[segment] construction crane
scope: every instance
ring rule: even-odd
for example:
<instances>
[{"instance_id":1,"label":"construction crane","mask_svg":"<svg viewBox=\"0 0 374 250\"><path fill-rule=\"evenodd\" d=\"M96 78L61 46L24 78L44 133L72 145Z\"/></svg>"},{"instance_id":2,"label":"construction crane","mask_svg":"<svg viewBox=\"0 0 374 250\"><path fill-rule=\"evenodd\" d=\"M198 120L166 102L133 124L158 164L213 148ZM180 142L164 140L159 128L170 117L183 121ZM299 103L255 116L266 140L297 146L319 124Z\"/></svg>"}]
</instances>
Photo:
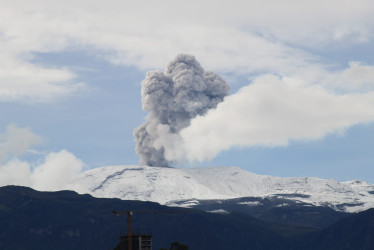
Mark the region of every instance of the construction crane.
<instances>
[{"instance_id":1,"label":"construction crane","mask_svg":"<svg viewBox=\"0 0 374 250\"><path fill-rule=\"evenodd\" d=\"M117 216L118 216L122 214L126 214L127 215L127 219L128 235L128 250L132 250L132 218L133 212L131 211L111 211Z\"/></svg>"},{"instance_id":2,"label":"construction crane","mask_svg":"<svg viewBox=\"0 0 374 250\"><path fill-rule=\"evenodd\" d=\"M130 211L132 210L122 211L112 211L116 216L123 215L127 215L127 228L128 246L128 250L133 250L132 245L132 216L135 214L176 214L184 213L182 214L194 212L190 209L186 209L184 210L173 211L167 210L136 210Z\"/></svg>"},{"instance_id":3,"label":"construction crane","mask_svg":"<svg viewBox=\"0 0 374 250\"><path fill-rule=\"evenodd\" d=\"M128 246L128 250L133 250L132 241L133 234L132 233L132 215L133 217L134 213L139 214L152 214L165 213L165 211L147 210L138 210L132 211L129 210L125 211L112 211L116 216L123 215L127 215L127 228Z\"/></svg>"}]
</instances>

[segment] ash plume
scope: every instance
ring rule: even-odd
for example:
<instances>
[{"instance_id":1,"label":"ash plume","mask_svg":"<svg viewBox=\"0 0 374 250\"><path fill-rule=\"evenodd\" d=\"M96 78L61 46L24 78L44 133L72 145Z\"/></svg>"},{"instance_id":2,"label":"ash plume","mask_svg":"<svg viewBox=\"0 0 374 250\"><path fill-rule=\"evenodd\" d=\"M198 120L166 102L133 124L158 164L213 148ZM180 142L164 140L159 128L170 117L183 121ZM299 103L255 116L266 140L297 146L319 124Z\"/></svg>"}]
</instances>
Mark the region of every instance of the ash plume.
<instances>
[{"instance_id":1,"label":"ash plume","mask_svg":"<svg viewBox=\"0 0 374 250\"><path fill-rule=\"evenodd\" d=\"M204 115L210 109L216 108L218 103L222 102L224 98L228 93L229 87L225 81L215 73L204 70L193 55L180 54L169 64L164 72L158 71L148 72L145 79L142 83L141 93L143 109L150 112L146 118L146 122L134 130L134 134L136 145L136 151L140 158L140 165L167 167L173 162L168 161L165 155L165 145L179 146L175 142L178 137L180 131L190 125L190 120L199 115Z\"/></svg>"}]
</instances>

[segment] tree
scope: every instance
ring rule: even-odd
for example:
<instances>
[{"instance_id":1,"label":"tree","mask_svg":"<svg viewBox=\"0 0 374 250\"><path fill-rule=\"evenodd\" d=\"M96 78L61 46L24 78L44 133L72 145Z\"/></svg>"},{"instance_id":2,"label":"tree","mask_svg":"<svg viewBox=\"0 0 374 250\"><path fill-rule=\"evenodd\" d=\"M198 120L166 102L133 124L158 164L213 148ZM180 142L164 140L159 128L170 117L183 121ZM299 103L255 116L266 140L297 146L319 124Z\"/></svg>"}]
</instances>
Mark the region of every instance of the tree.
<instances>
[{"instance_id":1,"label":"tree","mask_svg":"<svg viewBox=\"0 0 374 250\"><path fill-rule=\"evenodd\" d=\"M169 250L189 250L189 247L187 245L177 242L173 242L170 247Z\"/></svg>"}]
</instances>

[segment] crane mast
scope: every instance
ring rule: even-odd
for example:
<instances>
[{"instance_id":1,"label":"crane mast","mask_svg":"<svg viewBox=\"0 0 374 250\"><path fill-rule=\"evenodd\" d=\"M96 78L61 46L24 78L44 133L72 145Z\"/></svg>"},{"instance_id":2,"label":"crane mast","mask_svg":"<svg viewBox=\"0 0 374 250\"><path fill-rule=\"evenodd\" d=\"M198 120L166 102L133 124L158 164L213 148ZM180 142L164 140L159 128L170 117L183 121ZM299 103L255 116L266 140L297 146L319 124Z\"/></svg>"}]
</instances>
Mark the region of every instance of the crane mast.
<instances>
[{"instance_id":1,"label":"crane mast","mask_svg":"<svg viewBox=\"0 0 374 250\"><path fill-rule=\"evenodd\" d=\"M122 214L126 214L127 216L127 225L128 233L127 231L128 241L128 250L132 250L132 218L133 212L131 211L113 211L114 214L118 216L118 215Z\"/></svg>"},{"instance_id":2,"label":"crane mast","mask_svg":"<svg viewBox=\"0 0 374 250\"><path fill-rule=\"evenodd\" d=\"M126 211L112 211L116 216L121 215L127 215L127 234L128 246L128 250L133 250L133 246L132 242L133 238L132 231L132 216L135 214L161 214L180 213L187 213L187 211L170 211L166 210L162 211L154 210L136 210L134 211L128 210Z\"/></svg>"}]
</instances>

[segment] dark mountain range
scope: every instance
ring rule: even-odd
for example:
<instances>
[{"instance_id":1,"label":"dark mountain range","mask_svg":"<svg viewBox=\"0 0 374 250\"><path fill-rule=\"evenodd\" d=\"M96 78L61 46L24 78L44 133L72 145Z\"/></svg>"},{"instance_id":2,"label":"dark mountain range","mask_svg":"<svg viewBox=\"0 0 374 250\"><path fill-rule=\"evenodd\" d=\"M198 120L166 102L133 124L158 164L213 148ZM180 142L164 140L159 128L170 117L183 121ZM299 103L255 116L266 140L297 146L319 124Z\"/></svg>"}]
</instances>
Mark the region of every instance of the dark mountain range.
<instances>
[{"instance_id":1,"label":"dark mountain range","mask_svg":"<svg viewBox=\"0 0 374 250\"><path fill-rule=\"evenodd\" d=\"M273 223L279 223L289 225L304 227L310 227L316 229L321 229L328 226L349 215L351 213L340 212L328 207L316 206L297 200L288 199L289 197L283 198L284 194L280 196L264 197L244 197L232 199L216 200L186 200L174 202L177 205L188 204L188 207L210 212L222 213L241 212L255 217L261 220ZM301 196L298 194L294 194L294 196Z\"/></svg>"},{"instance_id":2,"label":"dark mountain range","mask_svg":"<svg viewBox=\"0 0 374 250\"><path fill-rule=\"evenodd\" d=\"M297 248L295 249L315 250L313 249L330 250L343 250L347 249L356 250L369 250L374 249L374 208L350 216L341 220L329 227L317 232L312 233L303 238L303 237L299 240L301 248Z\"/></svg>"},{"instance_id":3,"label":"dark mountain range","mask_svg":"<svg viewBox=\"0 0 374 250\"><path fill-rule=\"evenodd\" d=\"M208 250L255 249L374 249L373 230L374 210L369 210L356 214L350 215L330 226L321 230L311 227L309 222L304 225L300 223L281 224L278 219L264 221L242 212L233 212L226 214L209 213L195 209L173 208L150 202L130 201L115 199L94 198L89 195L80 195L71 191L47 192L39 192L25 187L8 186L0 188L0 249L113 249L119 241L119 235L125 233L126 223L126 217L117 217L112 214L111 210L134 210L133 225L134 232L153 233L153 249L157 250L162 247L168 247L171 242L178 241L186 244L193 250L204 249ZM306 213L305 221L309 220ZM141 215L135 212L142 211ZM322 211L319 216L324 216ZM340 248L349 246L351 248Z\"/></svg>"}]
</instances>

